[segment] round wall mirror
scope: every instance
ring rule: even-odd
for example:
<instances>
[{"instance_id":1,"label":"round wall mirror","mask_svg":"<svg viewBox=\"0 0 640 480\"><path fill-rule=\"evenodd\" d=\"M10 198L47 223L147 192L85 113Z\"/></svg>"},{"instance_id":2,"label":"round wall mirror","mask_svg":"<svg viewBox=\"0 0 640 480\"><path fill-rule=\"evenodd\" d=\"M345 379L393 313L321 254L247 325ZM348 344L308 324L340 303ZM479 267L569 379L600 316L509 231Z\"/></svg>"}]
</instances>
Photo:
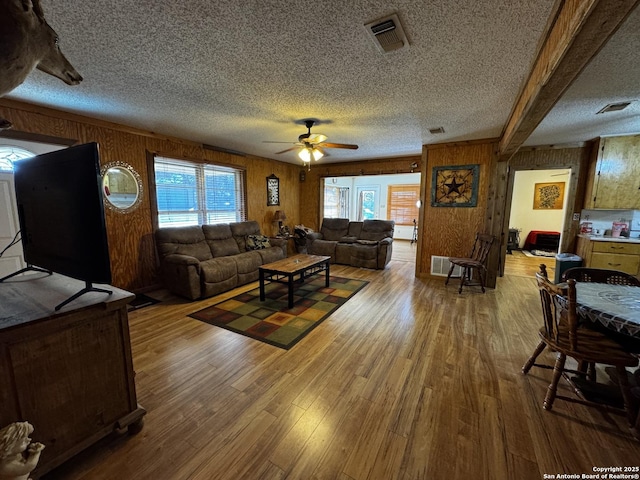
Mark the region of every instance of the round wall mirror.
<instances>
[{"instance_id":1,"label":"round wall mirror","mask_svg":"<svg viewBox=\"0 0 640 480\"><path fill-rule=\"evenodd\" d=\"M102 179L103 195L107 208L120 212L126 213L131 211L138 207L142 199L143 189L143 185L139 174L129 165L123 162L113 162L103 166L101 170Z\"/></svg>"}]
</instances>

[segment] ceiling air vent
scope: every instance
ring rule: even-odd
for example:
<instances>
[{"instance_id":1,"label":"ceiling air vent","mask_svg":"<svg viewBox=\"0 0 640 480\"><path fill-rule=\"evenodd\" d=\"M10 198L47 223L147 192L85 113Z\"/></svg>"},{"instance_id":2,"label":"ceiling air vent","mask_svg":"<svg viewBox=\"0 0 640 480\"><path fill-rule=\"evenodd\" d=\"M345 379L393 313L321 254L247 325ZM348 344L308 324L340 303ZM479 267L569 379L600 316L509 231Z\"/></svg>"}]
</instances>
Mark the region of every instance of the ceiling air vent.
<instances>
[{"instance_id":1,"label":"ceiling air vent","mask_svg":"<svg viewBox=\"0 0 640 480\"><path fill-rule=\"evenodd\" d=\"M432 134L441 134L445 133L444 128L442 127L436 127L438 128L433 128L429 129L429 132Z\"/></svg>"},{"instance_id":2,"label":"ceiling air vent","mask_svg":"<svg viewBox=\"0 0 640 480\"><path fill-rule=\"evenodd\" d=\"M616 103L610 104L606 106L599 111L598 110L597 114L611 112L623 110L631 104L631 102L618 102L620 103Z\"/></svg>"},{"instance_id":3,"label":"ceiling air vent","mask_svg":"<svg viewBox=\"0 0 640 480\"><path fill-rule=\"evenodd\" d=\"M401 24L396 13L389 16L364 25L365 27L382 53L388 53L408 46L409 44Z\"/></svg>"}]
</instances>

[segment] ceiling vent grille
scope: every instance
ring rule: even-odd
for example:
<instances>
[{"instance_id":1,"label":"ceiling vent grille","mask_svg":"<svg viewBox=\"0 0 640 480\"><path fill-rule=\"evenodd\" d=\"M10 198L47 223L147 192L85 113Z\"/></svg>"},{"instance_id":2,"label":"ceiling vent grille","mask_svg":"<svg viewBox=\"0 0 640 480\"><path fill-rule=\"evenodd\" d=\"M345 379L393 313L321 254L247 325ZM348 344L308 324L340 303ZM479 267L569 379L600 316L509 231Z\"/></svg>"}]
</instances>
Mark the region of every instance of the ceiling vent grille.
<instances>
[{"instance_id":1,"label":"ceiling vent grille","mask_svg":"<svg viewBox=\"0 0 640 480\"><path fill-rule=\"evenodd\" d=\"M365 25L366 31L370 34L379 50L383 53L388 53L408 46L409 44L405 33L396 13L389 16L372 22Z\"/></svg>"},{"instance_id":2,"label":"ceiling vent grille","mask_svg":"<svg viewBox=\"0 0 640 480\"><path fill-rule=\"evenodd\" d=\"M606 106L599 111L598 110L597 114L611 112L623 110L631 104L631 102L618 102L620 103L616 103L610 104Z\"/></svg>"},{"instance_id":3,"label":"ceiling vent grille","mask_svg":"<svg viewBox=\"0 0 640 480\"><path fill-rule=\"evenodd\" d=\"M443 127L436 127L438 128L433 128L429 129L429 132L432 134L441 134L445 133L445 131Z\"/></svg>"}]
</instances>

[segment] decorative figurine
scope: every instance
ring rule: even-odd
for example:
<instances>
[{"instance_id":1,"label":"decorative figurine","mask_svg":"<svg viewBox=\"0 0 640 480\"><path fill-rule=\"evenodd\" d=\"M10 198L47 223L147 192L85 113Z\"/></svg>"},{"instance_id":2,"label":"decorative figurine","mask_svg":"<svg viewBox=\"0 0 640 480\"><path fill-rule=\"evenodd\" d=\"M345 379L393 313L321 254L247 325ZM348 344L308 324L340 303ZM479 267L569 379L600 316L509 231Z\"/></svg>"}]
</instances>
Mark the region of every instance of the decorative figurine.
<instances>
[{"instance_id":1,"label":"decorative figurine","mask_svg":"<svg viewBox=\"0 0 640 480\"><path fill-rule=\"evenodd\" d=\"M28 480L31 472L35 469L40 457L42 451L45 447L42 443L36 442L32 443L29 435L33 432L34 428L29 422L15 422L5 427L0 430L0 479L5 480Z\"/></svg>"}]
</instances>

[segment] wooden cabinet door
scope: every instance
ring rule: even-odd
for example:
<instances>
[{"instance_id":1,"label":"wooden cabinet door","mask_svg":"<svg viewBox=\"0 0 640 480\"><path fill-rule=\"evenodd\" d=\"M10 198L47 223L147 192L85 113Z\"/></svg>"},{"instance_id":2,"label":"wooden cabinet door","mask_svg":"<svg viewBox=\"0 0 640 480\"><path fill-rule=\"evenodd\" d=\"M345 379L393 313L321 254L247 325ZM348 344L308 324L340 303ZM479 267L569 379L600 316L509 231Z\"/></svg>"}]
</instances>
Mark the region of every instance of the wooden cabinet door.
<instances>
[{"instance_id":1,"label":"wooden cabinet door","mask_svg":"<svg viewBox=\"0 0 640 480\"><path fill-rule=\"evenodd\" d=\"M632 209L640 209L640 135L619 137L610 137L602 139L601 146L602 151L596 168L593 208Z\"/></svg>"},{"instance_id":2,"label":"wooden cabinet door","mask_svg":"<svg viewBox=\"0 0 640 480\"><path fill-rule=\"evenodd\" d=\"M622 271L633 275L637 275L640 264L640 256L636 255L629 255L602 253L593 252L591 256L590 267L595 268L601 268Z\"/></svg>"}]
</instances>

